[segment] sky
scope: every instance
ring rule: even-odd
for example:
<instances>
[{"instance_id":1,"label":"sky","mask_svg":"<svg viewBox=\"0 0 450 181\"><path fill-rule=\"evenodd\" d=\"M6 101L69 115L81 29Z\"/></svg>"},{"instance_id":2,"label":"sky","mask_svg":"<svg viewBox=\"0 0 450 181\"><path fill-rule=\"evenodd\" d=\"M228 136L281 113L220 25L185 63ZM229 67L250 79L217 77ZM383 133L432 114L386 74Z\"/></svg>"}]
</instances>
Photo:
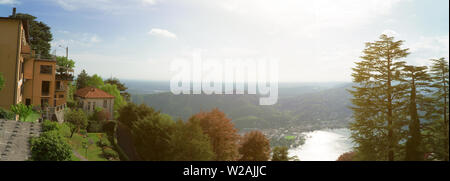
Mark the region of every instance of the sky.
<instances>
[{"instance_id":1,"label":"sky","mask_svg":"<svg viewBox=\"0 0 450 181\"><path fill-rule=\"evenodd\" d=\"M75 74L84 69L90 74L98 74L104 78L115 77L122 79L153 80L170 80L174 73L170 71L170 63L178 58L192 59L192 53L200 52L203 59L232 60L250 59L258 61L263 58L278 60L280 82L318 82L351 81L351 69L356 61L360 61L365 42L375 41L384 33L405 41L404 48L410 48L411 53L405 60L411 65L428 65L431 58L449 57L449 0L263 0L74 0L0 0L0 17L10 16L13 7L17 7L17 12L31 14L51 27L53 38L51 52L60 55L65 55L65 49L60 47L69 47L69 58L76 61Z\"/></svg>"}]
</instances>

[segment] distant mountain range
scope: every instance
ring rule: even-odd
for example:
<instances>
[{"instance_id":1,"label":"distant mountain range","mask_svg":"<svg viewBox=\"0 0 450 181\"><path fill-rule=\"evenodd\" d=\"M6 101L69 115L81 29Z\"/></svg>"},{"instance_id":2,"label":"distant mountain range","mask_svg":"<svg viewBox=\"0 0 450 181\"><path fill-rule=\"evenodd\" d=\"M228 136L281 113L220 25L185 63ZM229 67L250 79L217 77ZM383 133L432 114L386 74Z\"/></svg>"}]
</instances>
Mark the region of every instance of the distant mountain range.
<instances>
[{"instance_id":1,"label":"distant mountain range","mask_svg":"<svg viewBox=\"0 0 450 181\"><path fill-rule=\"evenodd\" d=\"M347 127L351 119L352 112L349 108L351 95L346 91L351 87L351 83L287 83L279 85L279 98L277 104L270 106L262 106L258 105L260 95L174 95L169 92L169 83L158 82L154 83L150 82L145 83L141 82L129 82L125 81L132 95L132 102L139 104L146 104L162 112L170 115L175 119L179 119L186 120L193 115L201 111L208 111L216 107L227 114L239 129L254 128L263 128L300 127L310 130L314 130L324 128L336 128Z\"/></svg>"}]
</instances>

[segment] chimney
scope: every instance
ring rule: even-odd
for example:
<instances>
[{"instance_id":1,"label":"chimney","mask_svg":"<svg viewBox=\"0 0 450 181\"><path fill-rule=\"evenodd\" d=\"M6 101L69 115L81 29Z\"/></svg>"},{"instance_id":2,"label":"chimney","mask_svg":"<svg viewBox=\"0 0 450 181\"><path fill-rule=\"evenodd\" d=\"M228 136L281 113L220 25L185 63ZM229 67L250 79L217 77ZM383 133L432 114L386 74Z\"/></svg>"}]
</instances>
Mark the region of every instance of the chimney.
<instances>
[{"instance_id":1,"label":"chimney","mask_svg":"<svg viewBox=\"0 0 450 181\"><path fill-rule=\"evenodd\" d=\"M16 14L16 8L15 7L13 8L12 17L15 18Z\"/></svg>"}]
</instances>

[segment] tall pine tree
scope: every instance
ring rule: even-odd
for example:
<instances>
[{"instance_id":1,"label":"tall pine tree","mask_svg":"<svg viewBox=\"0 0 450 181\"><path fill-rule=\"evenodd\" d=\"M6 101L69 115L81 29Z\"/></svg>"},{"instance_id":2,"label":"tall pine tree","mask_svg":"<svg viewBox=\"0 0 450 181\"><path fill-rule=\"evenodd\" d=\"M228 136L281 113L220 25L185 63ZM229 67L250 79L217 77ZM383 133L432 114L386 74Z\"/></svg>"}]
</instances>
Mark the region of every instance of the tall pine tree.
<instances>
[{"instance_id":1,"label":"tall pine tree","mask_svg":"<svg viewBox=\"0 0 450 181\"><path fill-rule=\"evenodd\" d=\"M438 59L432 59L433 64L430 71L433 79L433 83L432 85L436 90L434 94L436 98L437 108L438 113L440 114L439 119L436 120L441 129L440 133L437 134L438 137L443 137L443 139L438 146L443 147L442 151L438 151L438 154L446 161L450 160L449 159L449 105L448 107L449 101L449 63L443 58Z\"/></svg>"},{"instance_id":2,"label":"tall pine tree","mask_svg":"<svg viewBox=\"0 0 450 181\"><path fill-rule=\"evenodd\" d=\"M409 125L408 135L406 145L406 151L405 160L410 161L419 161L424 159L424 151L422 145L421 125L420 118L424 116L419 115L419 110L418 106L425 107L424 102L426 102L427 98L425 94L431 92L428 90L431 80L431 78L427 72L427 66L405 66L404 71L405 78L404 80L406 88L407 95L409 98L409 103L405 112L408 113L409 121L408 125Z\"/></svg>"},{"instance_id":3,"label":"tall pine tree","mask_svg":"<svg viewBox=\"0 0 450 181\"><path fill-rule=\"evenodd\" d=\"M401 80L401 71L405 63L401 59L407 57L409 49L401 49L403 41L394 41L394 37L389 37L384 34L380 36L380 40L366 43L366 47L363 51L362 61L358 62L353 74L353 82L356 84L350 92L354 97L352 101L355 122L351 126L353 140L358 143L357 150L364 159L377 160L388 160L393 161L395 156L395 151L398 147L399 137L395 135L400 129L399 122L403 120L402 107L404 103L403 97L403 93L404 86L399 83Z\"/></svg>"}]
</instances>

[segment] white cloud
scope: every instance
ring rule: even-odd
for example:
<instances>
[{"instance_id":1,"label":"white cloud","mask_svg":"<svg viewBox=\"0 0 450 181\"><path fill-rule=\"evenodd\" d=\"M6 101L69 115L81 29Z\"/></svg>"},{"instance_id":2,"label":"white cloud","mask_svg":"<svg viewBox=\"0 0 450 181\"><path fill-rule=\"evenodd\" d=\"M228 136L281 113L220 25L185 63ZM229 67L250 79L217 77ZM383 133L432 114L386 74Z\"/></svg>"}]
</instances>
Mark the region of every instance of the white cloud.
<instances>
[{"instance_id":1,"label":"white cloud","mask_svg":"<svg viewBox=\"0 0 450 181\"><path fill-rule=\"evenodd\" d=\"M11 5L19 4L19 1L17 0L0 0L0 4L4 4Z\"/></svg>"},{"instance_id":2,"label":"white cloud","mask_svg":"<svg viewBox=\"0 0 450 181\"><path fill-rule=\"evenodd\" d=\"M62 45L63 47L68 46L72 48L78 49L79 48L89 48L101 42L102 42L102 40L98 35L91 33L73 33L66 31L57 31L57 33L60 33L62 38L57 38L51 42L52 49L55 49Z\"/></svg>"},{"instance_id":3,"label":"white cloud","mask_svg":"<svg viewBox=\"0 0 450 181\"><path fill-rule=\"evenodd\" d=\"M414 42L409 45L411 54L408 58L409 59L411 64L420 65L429 65L429 59L434 59L442 57L449 58L449 35L444 36L424 37L425 36L420 37L418 41Z\"/></svg>"},{"instance_id":4,"label":"white cloud","mask_svg":"<svg viewBox=\"0 0 450 181\"><path fill-rule=\"evenodd\" d=\"M142 4L143 3L146 5L153 5L157 3L157 0L142 0Z\"/></svg>"},{"instance_id":5,"label":"white cloud","mask_svg":"<svg viewBox=\"0 0 450 181\"><path fill-rule=\"evenodd\" d=\"M121 0L49 0L51 1L62 7L63 9L67 10L72 11L80 9L94 9L103 11L116 12L122 10L127 10L131 8L137 8L142 7L142 4L147 5L151 5L149 6L155 5L160 1L158 0L129 0L125 1Z\"/></svg>"},{"instance_id":6,"label":"white cloud","mask_svg":"<svg viewBox=\"0 0 450 181\"><path fill-rule=\"evenodd\" d=\"M394 6L406 0L385 0L381 1L377 0L313 0L281 0L277 1L269 0L249 0L245 1L239 0L225 0L220 2L221 6L224 10L247 17L255 17L265 21L272 21L281 24L291 24L304 25L305 23L310 24L314 24L319 28L326 26L338 26L343 27L351 25L352 26L358 25L362 23L370 23L372 19L376 18L382 15L386 15L390 14ZM210 1L215 3L218 1Z\"/></svg>"},{"instance_id":7,"label":"white cloud","mask_svg":"<svg viewBox=\"0 0 450 181\"><path fill-rule=\"evenodd\" d=\"M151 29L151 31L147 32L151 35L157 36L161 36L169 38L177 39L177 36L173 33L172 33L167 30L163 29L162 29L155 28Z\"/></svg>"}]
</instances>

